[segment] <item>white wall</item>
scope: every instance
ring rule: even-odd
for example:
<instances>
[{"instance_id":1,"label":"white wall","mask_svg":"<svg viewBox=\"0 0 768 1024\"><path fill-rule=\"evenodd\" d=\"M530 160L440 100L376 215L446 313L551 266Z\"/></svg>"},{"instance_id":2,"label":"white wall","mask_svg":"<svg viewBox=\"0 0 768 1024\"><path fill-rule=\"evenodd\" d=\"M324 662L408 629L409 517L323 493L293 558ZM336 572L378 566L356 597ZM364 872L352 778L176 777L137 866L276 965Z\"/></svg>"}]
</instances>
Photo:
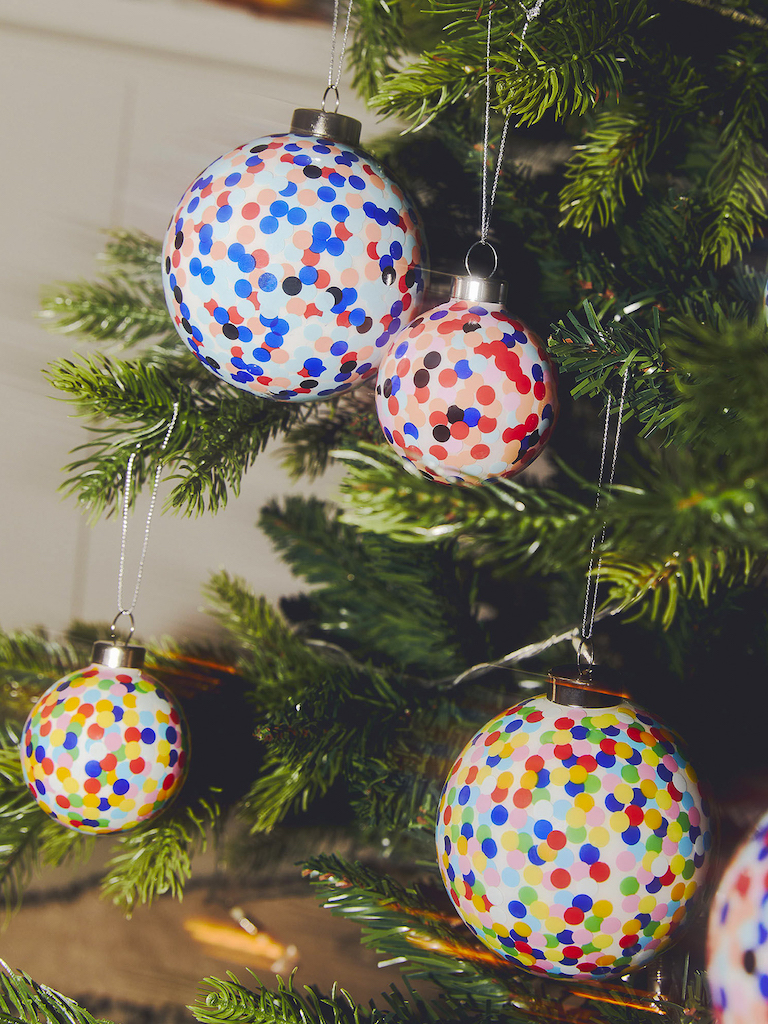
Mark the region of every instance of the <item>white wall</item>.
<instances>
[{"instance_id":1,"label":"white wall","mask_svg":"<svg viewBox=\"0 0 768 1024\"><path fill-rule=\"evenodd\" d=\"M112 519L89 527L73 501L56 493L71 449L86 438L81 424L47 384L40 371L49 360L67 355L76 341L49 332L35 318L41 286L95 274L105 228L125 225L161 237L177 200L195 174L218 155L258 135L287 128L294 106L318 106L327 75L330 29L316 23L262 19L234 9L183 0L0 0L0 136L2 140L0 228L0 438L0 624L4 629L42 624L59 631L74 617L109 621L114 614L120 525ZM194 635L211 624L200 612L200 584L220 565L249 578L257 589L273 598L298 588L253 524L262 501L292 489L274 455L265 455L249 473L240 498L216 516L192 520L170 514L155 519L137 617L138 634ZM376 128L347 84L341 110L364 120L363 141ZM128 594L143 529L145 502L131 522L129 545L135 553L126 576ZM326 479L319 490L329 494L333 482Z\"/></svg>"}]
</instances>

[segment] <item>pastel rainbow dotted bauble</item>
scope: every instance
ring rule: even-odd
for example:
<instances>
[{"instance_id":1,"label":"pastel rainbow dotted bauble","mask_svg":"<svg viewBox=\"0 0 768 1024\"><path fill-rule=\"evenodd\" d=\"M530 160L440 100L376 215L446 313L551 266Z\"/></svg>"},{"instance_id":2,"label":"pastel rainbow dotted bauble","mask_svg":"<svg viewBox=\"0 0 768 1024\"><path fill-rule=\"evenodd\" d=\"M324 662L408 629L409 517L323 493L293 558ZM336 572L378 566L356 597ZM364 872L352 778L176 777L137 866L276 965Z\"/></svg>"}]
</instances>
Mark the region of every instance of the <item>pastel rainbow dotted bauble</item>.
<instances>
[{"instance_id":1,"label":"pastel rainbow dotted bauble","mask_svg":"<svg viewBox=\"0 0 768 1024\"><path fill-rule=\"evenodd\" d=\"M726 870L717 890L710 909L708 939L708 977L715 1013L721 1024L765 1024L768 1020L768 813L759 822L750 838L742 845Z\"/></svg>"},{"instance_id":2,"label":"pastel rainbow dotted bauble","mask_svg":"<svg viewBox=\"0 0 768 1024\"><path fill-rule=\"evenodd\" d=\"M173 697L162 684L136 667L113 667L96 661L61 678L40 697L27 718L19 745L24 780L41 808L61 824L84 833L106 833L128 830L157 816L178 793L186 776L189 743L186 722Z\"/></svg>"},{"instance_id":3,"label":"pastel rainbow dotted bauble","mask_svg":"<svg viewBox=\"0 0 768 1024\"><path fill-rule=\"evenodd\" d=\"M424 313L398 334L383 361L378 374L376 402L378 417L386 438L403 459L427 477L443 483L471 485L493 478L514 476L531 463L542 450L552 431L558 408L554 373L548 356L538 337L499 303L454 299Z\"/></svg>"},{"instance_id":4,"label":"pastel rainbow dotted bauble","mask_svg":"<svg viewBox=\"0 0 768 1024\"><path fill-rule=\"evenodd\" d=\"M215 160L185 192L171 220L163 250L165 299L178 333L201 363L225 382L262 397L286 402L329 398L356 386L375 373L391 337L415 316L423 286L423 243L416 209L402 190L370 156L352 144L293 131L256 139Z\"/></svg>"},{"instance_id":5,"label":"pastel rainbow dotted bauble","mask_svg":"<svg viewBox=\"0 0 768 1024\"><path fill-rule=\"evenodd\" d=\"M585 979L620 974L639 967L663 949L685 917L687 904L700 885L711 839L707 811L692 769L678 749L673 735L648 714L627 702L604 708L565 706L543 696L531 698L497 716L475 735L453 766L441 797L436 838L439 865L446 889L463 920L484 944L504 959L533 972Z\"/></svg>"}]
</instances>

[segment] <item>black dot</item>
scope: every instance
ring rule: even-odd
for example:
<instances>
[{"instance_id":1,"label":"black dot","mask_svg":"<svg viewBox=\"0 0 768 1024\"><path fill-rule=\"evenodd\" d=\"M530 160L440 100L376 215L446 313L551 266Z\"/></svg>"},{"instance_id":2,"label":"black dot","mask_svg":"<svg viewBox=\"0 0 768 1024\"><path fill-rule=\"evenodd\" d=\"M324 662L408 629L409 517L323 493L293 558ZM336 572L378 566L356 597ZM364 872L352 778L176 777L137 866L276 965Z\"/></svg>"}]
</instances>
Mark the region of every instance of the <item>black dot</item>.
<instances>
[{"instance_id":1,"label":"black dot","mask_svg":"<svg viewBox=\"0 0 768 1024\"><path fill-rule=\"evenodd\" d=\"M182 231L178 231L175 236L174 244L176 249L180 249L183 244L184 240L184 236Z\"/></svg>"},{"instance_id":2,"label":"black dot","mask_svg":"<svg viewBox=\"0 0 768 1024\"><path fill-rule=\"evenodd\" d=\"M192 333L190 324L187 318L181 318L181 324L186 332L190 335Z\"/></svg>"},{"instance_id":3,"label":"black dot","mask_svg":"<svg viewBox=\"0 0 768 1024\"><path fill-rule=\"evenodd\" d=\"M439 365L441 361L441 355L435 351L430 351L425 356L423 361L425 366L429 369L433 369Z\"/></svg>"},{"instance_id":4,"label":"black dot","mask_svg":"<svg viewBox=\"0 0 768 1024\"><path fill-rule=\"evenodd\" d=\"M342 297L342 291L338 287L332 286L325 290L334 297L334 305L341 301Z\"/></svg>"},{"instance_id":5,"label":"black dot","mask_svg":"<svg viewBox=\"0 0 768 1024\"><path fill-rule=\"evenodd\" d=\"M376 389L376 393L379 395L383 394L382 393L382 389L380 385L377 385Z\"/></svg>"},{"instance_id":6,"label":"black dot","mask_svg":"<svg viewBox=\"0 0 768 1024\"><path fill-rule=\"evenodd\" d=\"M428 370L424 369L419 369L414 375L414 384L416 388L420 388L424 387L429 383L430 375Z\"/></svg>"},{"instance_id":7,"label":"black dot","mask_svg":"<svg viewBox=\"0 0 768 1024\"><path fill-rule=\"evenodd\" d=\"M354 359L350 359L344 361L340 366L340 373L350 373L356 366L358 362Z\"/></svg>"},{"instance_id":8,"label":"black dot","mask_svg":"<svg viewBox=\"0 0 768 1024\"><path fill-rule=\"evenodd\" d=\"M406 288L410 288L414 284L415 280L415 272L413 267L406 272L405 279Z\"/></svg>"},{"instance_id":9,"label":"black dot","mask_svg":"<svg viewBox=\"0 0 768 1024\"><path fill-rule=\"evenodd\" d=\"M286 278L283 282L282 287L284 292L289 295L296 295L302 290L302 283L298 277L292 276Z\"/></svg>"},{"instance_id":10,"label":"black dot","mask_svg":"<svg viewBox=\"0 0 768 1024\"><path fill-rule=\"evenodd\" d=\"M466 333L470 333L479 330L481 326L479 322L471 322L463 324L463 331Z\"/></svg>"},{"instance_id":11,"label":"black dot","mask_svg":"<svg viewBox=\"0 0 768 1024\"><path fill-rule=\"evenodd\" d=\"M181 303L183 300L183 294L181 288L177 285L173 290L174 296L177 302Z\"/></svg>"},{"instance_id":12,"label":"black dot","mask_svg":"<svg viewBox=\"0 0 768 1024\"><path fill-rule=\"evenodd\" d=\"M393 267L386 267L382 273L382 279L385 284L389 286L389 285L393 284L396 278L396 273Z\"/></svg>"},{"instance_id":13,"label":"black dot","mask_svg":"<svg viewBox=\"0 0 768 1024\"><path fill-rule=\"evenodd\" d=\"M756 960L754 951L748 949L743 956L743 962L744 970L749 974L754 973L756 966Z\"/></svg>"},{"instance_id":14,"label":"black dot","mask_svg":"<svg viewBox=\"0 0 768 1024\"><path fill-rule=\"evenodd\" d=\"M268 149L268 144L260 144L250 148L250 152L256 154Z\"/></svg>"},{"instance_id":15,"label":"black dot","mask_svg":"<svg viewBox=\"0 0 768 1024\"><path fill-rule=\"evenodd\" d=\"M358 325L357 330L358 333L362 334L366 333L372 328L373 322L370 317L366 317L362 324Z\"/></svg>"},{"instance_id":16,"label":"black dot","mask_svg":"<svg viewBox=\"0 0 768 1024\"><path fill-rule=\"evenodd\" d=\"M387 378L384 383L383 388L383 396L388 399L391 395L392 391L392 383L391 378Z\"/></svg>"},{"instance_id":17,"label":"black dot","mask_svg":"<svg viewBox=\"0 0 768 1024\"><path fill-rule=\"evenodd\" d=\"M452 423L462 421L464 416L464 413L462 409L455 405L451 405L447 411L447 419Z\"/></svg>"},{"instance_id":18,"label":"black dot","mask_svg":"<svg viewBox=\"0 0 768 1024\"><path fill-rule=\"evenodd\" d=\"M433 437L439 442L447 441L450 436L450 430L448 426L444 424L438 424L432 429Z\"/></svg>"},{"instance_id":19,"label":"black dot","mask_svg":"<svg viewBox=\"0 0 768 1024\"><path fill-rule=\"evenodd\" d=\"M434 476L428 472L423 470L420 470L422 477L430 481L434 481Z\"/></svg>"},{"instance_id":20,"label":"black dot","mask_svg":"<svg viewBox=\"0 0 768 1024\"><path fill-rule=\"evenodd\" d=\"M165 261L165 267L166 273L170 273L171 271L171 258L168 256Z\"/></svg>"},{"instance_id":21,"label":"black dot","mask_svg":"<svg viewBox=\"0 0 768 1024\"><path fill-rule=\"evenodd\" d=\"M239 338L239 332L237 327L231 323L223 324L222 332L227 339L234 340Z\"/></svg>"},{"instance_id":22,"label":"black dot","mask_svg":"<svg viewBox=\"0 0 768 1024\"><path fill-rule=\"evenodd\" d=\"M321 177L323 172L321 168L312 164L310 164L303 167L303 171L304 175L308 178L315 179Z\"/></svg>"},{"instance_id":23,"label":"black dot","mask_svg":"<svg viewBox=\"0 0 768 1024\"><path fill-rule=\"evenodd\" d=\"M318 386L318 381L310 379L307 379L302 383L301 387L310 389Z\"/></svg>"},{"instance_id":24,"label":"black dot","mask_svg":"<svg viewBox=\"0 0 768 1024\"><path fill-rule=\"evenodd\" d=\"M205 356L205 360L213 369L217 370L220 368L220 364L211 356Z\"/></svg>"},{"instance_id":25,"label":"black dot","mask_svg":"<svg viewBox=\"0 0 768 1024\"><path fill-rule=\"evenodd\" d=\"M412 328L420 326L423 322L424 317L420 316L415 320L411 322L409 326Z\"/></svg>"}]
</instances>

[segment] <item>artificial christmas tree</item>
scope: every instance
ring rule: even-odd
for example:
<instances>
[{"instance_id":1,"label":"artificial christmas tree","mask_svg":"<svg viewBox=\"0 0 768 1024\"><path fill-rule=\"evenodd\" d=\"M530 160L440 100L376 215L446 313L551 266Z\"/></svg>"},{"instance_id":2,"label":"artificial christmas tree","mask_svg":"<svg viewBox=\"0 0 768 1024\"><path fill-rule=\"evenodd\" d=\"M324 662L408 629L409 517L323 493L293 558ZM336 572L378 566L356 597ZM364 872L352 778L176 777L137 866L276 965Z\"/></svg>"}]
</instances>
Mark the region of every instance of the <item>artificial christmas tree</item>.
<instances>
[{"instance_id":1,"label":"artificial christmas tree","mask_svg":"<svg viewBox=\"0 0 768 1024\"><path fill-rule=\"evenodd\" d=\"M142 440L134 466L137 487L151 479L159 443L178 401L179 417L164 458L177 476L168 504L183 512L217 511L270 438L285 436L286 460L297 475L320 473L332 457L346 466L339 508L298 496L262 509L261 527L312 592L274 610L243 581L221 572L208 585L209 598L231 638L224 651L151 650L149 671L176 690L189 720L195 755L185 787L168 812L117 839L105 891L125 908L183 888L195 846L229 820L247 825L251 852L265 848L274 832L298 833L305 822L331 822L364 851L388 839L388 869L329 856L309 858L305 870L336 913L367 921L363 939L438 995L392 994L384 1010L355 1006L341 994L269 993L214 979L195 1013L200 1021L462 1021L473 1022L709 1020L699 928L689 928L674 986L656 988L639 976L587 984L536 979L477 944L442 894L432 842L440 790L453 760L482 724L530 695L553 661L566 661L575 642L592 537L607 525L597 549L603 582L594 639L598 659L619 669L632 698L686 737L691 759L720 804L727 842L735 839L730 796L745 777L768 769L762 737L768 622L766 591L768 333L761 304L765 275L752 247L766 223L768 17L758 0L728 6L697 0L548 0L529 28L522 5L495 6L490 63L497 139L507 114L512 118L492 234L518 313L544 338L560 368L561 421L536 471L470 488L444 487L406 473L378 430L371 388L309 408L262 402L223 384L184 351L163 308L159 243L127 232L112 236L107 280L63 290L47 303L59 325L126 349L52 365L48 375L79 411L106 426L69 468L67 486L83 506L100 513L114 510L129 455ZM475 6L436 1L429 7L360 0L352 50L359 86L379 107L421 130L373 147L421 203L433 258L431 306L445 301L439 287L472 242L481 158L477 135L485 83L486 24ZM59 862L83 846L84 837L51 823L25 789L15 745L33 698L84 661L80 626L69 643L55 643L38 633L2 637L4 731L0 767L0 880L7 903L16 903L37 861ZM3 980L3 1009L16 1017L88 1022L89 1014L10 973ZM626 381L624 424L615 484L594 501L600 452L599 411ZM204 684L190 657L209 663ZM416 40L423 56L406 57Z\"/></svg>"}]
</instances>

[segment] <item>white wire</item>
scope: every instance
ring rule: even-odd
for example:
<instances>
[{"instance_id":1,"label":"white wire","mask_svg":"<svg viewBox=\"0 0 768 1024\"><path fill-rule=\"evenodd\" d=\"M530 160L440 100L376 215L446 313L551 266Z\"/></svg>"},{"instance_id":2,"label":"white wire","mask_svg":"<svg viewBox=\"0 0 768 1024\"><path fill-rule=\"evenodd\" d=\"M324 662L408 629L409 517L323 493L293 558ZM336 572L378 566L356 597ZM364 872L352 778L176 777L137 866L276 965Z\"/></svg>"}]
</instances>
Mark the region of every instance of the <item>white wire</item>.
<instances>
[{"instance_id":1,"label":"white wire","mask_svg":"<svg viewBox=\"0 0 768 1024\"><path fill-rule=\"evenodd\" d=\"M340 0L334 0L334 10L333 14L331 48L328 77L328 88L337 90L341 76L349 31L353 0L349 0L348 4L344 31L336 75L334 81L334 68Z\"/></svg>"},{"instance_id":2,"label":"white wire","mask_svg":"<svg viewBox=\"0 0 768 1024\"><path fill-rule=\"evenodd\" d=\"M120 553L117 586L118 619L121 615L131 615L136 605L142 579L151 523L156 501L163 463L161 458L156 469L145 526L143 542L138 568L136 581L130 606L124 607L122 592L124 573L131 485L135 460L141 447L137 446L129 458L125 472ZM173 409L173 414L160 448L161 453L166 449L178 417L179 402L175 401Z\"/></svg>"}]
</instances>

